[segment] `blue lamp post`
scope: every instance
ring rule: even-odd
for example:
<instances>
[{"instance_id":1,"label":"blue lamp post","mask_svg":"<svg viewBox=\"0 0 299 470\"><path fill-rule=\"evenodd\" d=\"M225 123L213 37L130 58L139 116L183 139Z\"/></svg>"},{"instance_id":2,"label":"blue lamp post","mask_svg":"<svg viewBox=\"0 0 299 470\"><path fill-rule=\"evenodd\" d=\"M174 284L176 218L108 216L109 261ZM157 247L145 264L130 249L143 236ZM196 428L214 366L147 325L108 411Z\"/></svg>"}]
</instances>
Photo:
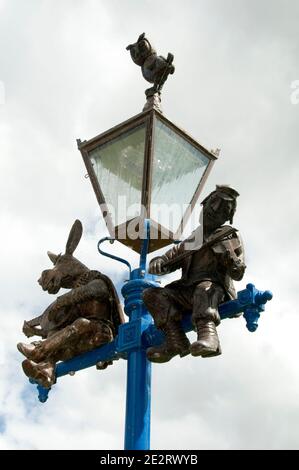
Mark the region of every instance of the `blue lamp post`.
<instances>
[{"instance_id":1,"label":"blue lamp post","mask_svg":"<svg viewBox=\"0 0 299 470\"><path fill-rule=\"evenodd\" d=\"M181 235L191 211L199 197L216 156L167 119L157 109L151 108L106 132L88 141L78 142L91 182L111 236L99 241L98 248L100 253L128 266L131 278L123 285L124 308L129 320L119 327L118 334L112 342L94 350L57 365L56 370L56 378L99 364L103 361L127 360L127 386L125 432L125 450L150 449L151 364L146 357L147 347L162 344L164 334L156 328L142 301L142 291L148 287L155 287L159 285L154 276L148 274L146 267L147 254L171 243ZM264 309L265 303L273 297L269 291L260 292L251 283L244 290L238 293L238 299L220 305L219 311L221 318L230 318L243 311L248 331L256 331L259 315ZM108 240L118 240L140 254L140 260L138 268L132 270L128 261L103 251L101 244ZM167 211L160 215L158 210L162 203L168 207L176 204L180 209L169 219ZM44 403L48 397L49 390L38 385L39 400ZM189 317L182 323L186 332L193 330Z\"/></svg>"}]
</instances>

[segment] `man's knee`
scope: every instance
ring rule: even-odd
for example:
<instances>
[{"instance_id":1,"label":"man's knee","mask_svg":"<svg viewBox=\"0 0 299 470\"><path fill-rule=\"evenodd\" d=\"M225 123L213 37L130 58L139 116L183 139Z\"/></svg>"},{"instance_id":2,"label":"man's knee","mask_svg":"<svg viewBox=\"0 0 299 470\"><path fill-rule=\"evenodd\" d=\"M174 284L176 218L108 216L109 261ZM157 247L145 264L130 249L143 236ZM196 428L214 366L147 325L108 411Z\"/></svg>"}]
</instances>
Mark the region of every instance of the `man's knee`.
<instances>
[{"instance_id":1,"label":"man's knee","mask_svg":"<svg viewBox=\"0 0 299 470\"><path fill-rule=\"evenodd\" d=\"M221 286L216 285L210 281L205 281L196 286L193 297L193 309L192 318L193 324L200 320L209 321L213 321L217 326L220 322L220 318L218 310L218 306L224 296L224 291Z\"/></svg>"},{"instance_id":2,"label":"man's knee","mask_svg":"<svg viewBox=\"0 0 299 470\"><path fill-rule=\"evenodd\" d=\"M176 321L180 321L182 318L182 313L181 309L178 309L176 305L173 301L166 288L161 288L150 288L146 289L143 293L143 299L146 306L153 317L155 322L156 326L163 327L167 322L171 320Z\"/></svg>"},{"instance_id":3,"label":"man's knee","mask_svg":"<svg viewBox=\"0 0 299 470\"><path fill-rule=\"evenodd\" d=\"M161 298L163 289L159 287L155 288L148 288L143 291L143 295L142 295L144 303L149 310L153 309L157 304L157 300Z\"/></svg>"}]
</instances>

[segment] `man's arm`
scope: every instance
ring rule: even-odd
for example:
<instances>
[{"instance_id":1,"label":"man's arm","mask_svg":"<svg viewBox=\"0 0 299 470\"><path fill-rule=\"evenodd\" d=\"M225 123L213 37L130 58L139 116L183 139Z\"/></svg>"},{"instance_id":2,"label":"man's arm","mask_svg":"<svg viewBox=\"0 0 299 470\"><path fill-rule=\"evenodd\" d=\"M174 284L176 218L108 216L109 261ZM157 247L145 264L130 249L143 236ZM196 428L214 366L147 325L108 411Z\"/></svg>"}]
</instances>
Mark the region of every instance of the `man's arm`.
<instances>
[{"instance_id":1,"label":"man's arm","mask_svg":"<svg viewBox=\"0 0 299 470\"><path fill-rule=\"evenodd\" d=\"M189 237L178 244L174 246L163 255L152 259L149 266L149 273L154 274L160 275L167 274L183 267L186 256L193 254L195 250L196 251L202 247L203 241L202 227L199 227L191 233ZM170 265L164 266L170 261L171 261Z\"/></svg>"},{"instance_id":2,"label":"man's arm","mask_svg":"<svg viewBox=\"0 0 299 470\"><path fill-rule=\"evenodd\" d=\"M153 258L150 262L149 267L149 273L152 274L161 275L176 271L178 269L182 267L180 262L172 264L172 265L166 268L162 265L168 261L173 260L184 252L184 241L183 241L166 252L164 255Z\"/></svg>"}]
</instances>

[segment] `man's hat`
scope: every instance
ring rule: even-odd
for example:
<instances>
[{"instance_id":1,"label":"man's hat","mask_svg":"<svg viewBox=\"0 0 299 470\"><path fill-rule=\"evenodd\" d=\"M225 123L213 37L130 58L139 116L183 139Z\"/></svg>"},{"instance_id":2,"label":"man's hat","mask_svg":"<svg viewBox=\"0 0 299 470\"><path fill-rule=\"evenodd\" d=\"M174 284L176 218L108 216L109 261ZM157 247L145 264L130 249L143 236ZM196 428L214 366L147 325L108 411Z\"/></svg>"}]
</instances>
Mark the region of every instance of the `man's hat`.
<instances>
[{"instance_id":1,"label":"man's hat","mask_svg":"<svg viewBox=\"0 0 299 470\"><path fill-rule=\"evenodd\" d=\"M236 206L237 204L236 199L239 195L239 193L234 189L227 185L216 185L216 189L212 192L203 200L201 204L204 205L212 195L216 195L225 200L231 201L235 202L234 203L232 207L229 219L231 224L233 221L233 217L236 210Z\"/></svg>"},{"instance_id":2,"label":"man's hat","mask_svg":"<svg viewBox=\"0 0 299 470\"><path fill-rule=\"evenodd\" d=\"M216 189L207 196L201 203L202 205L205 204L210 197L215 194L225 200L234 201L236 201L236 199L239 195L239 193L234 189L227 185L216 185Z\"/></svg>"}]
</instances>

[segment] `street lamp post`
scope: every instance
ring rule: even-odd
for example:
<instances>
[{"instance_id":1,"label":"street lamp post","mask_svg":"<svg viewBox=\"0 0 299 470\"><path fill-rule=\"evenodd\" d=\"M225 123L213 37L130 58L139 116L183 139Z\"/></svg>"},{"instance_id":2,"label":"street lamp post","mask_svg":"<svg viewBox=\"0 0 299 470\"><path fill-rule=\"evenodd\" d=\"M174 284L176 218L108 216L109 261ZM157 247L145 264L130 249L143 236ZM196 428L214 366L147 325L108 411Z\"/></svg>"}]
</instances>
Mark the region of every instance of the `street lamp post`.
<instances>
[{"instance_id":1,"label":"street lamp post","mask_svg":"<svg viewBox=\"0 0 299 470\"><path fill-rule=\"evenodd\" d=\"M55 371L57 378L96 365L101 362L122 359L127 360L127 387L125 433L125 449L150 449L150 439L151 364L146 357L146 348L163 343L163 333L155 327L142 299L143 290L149 287L158 287L156 277L147 273L146 264L147 254L172 243L179 238L198 199L217 156L164 116L160 107L160 92L168 74L174 71L172 54L168 54L167 60L155 55L157 73L150 75L146 68L142 69L144 77L155 85L146 92L147 104L140 114L87 141L77 141L91 182L110 235L99 241L98 248L101 254L126 264L130 272L130 278L122 289L125 311L130 321L119 326L118 334L113 341L99 348L58 364ZM248 331L255 331L260 314L264 309L265 303L273 297L269 291L260 292L251 283L244 290L238 293L238 299L219 305L220 318L230 318L243 311ZM128 261L103 251L102 242L118 240L141 255L138 269L132 270ZM145 67L139 55L140 51L148 50L153 57L154 53L143 33L135 44L128 46L134 62ZM49 390L38 385L39 398L42 403L47 401ZM159 212L162 203L167 207L176 206L171 218L168 212ZM186 332L192 330L191 320L187 317L182 326Z\"/></svg>"}]
</instances>

